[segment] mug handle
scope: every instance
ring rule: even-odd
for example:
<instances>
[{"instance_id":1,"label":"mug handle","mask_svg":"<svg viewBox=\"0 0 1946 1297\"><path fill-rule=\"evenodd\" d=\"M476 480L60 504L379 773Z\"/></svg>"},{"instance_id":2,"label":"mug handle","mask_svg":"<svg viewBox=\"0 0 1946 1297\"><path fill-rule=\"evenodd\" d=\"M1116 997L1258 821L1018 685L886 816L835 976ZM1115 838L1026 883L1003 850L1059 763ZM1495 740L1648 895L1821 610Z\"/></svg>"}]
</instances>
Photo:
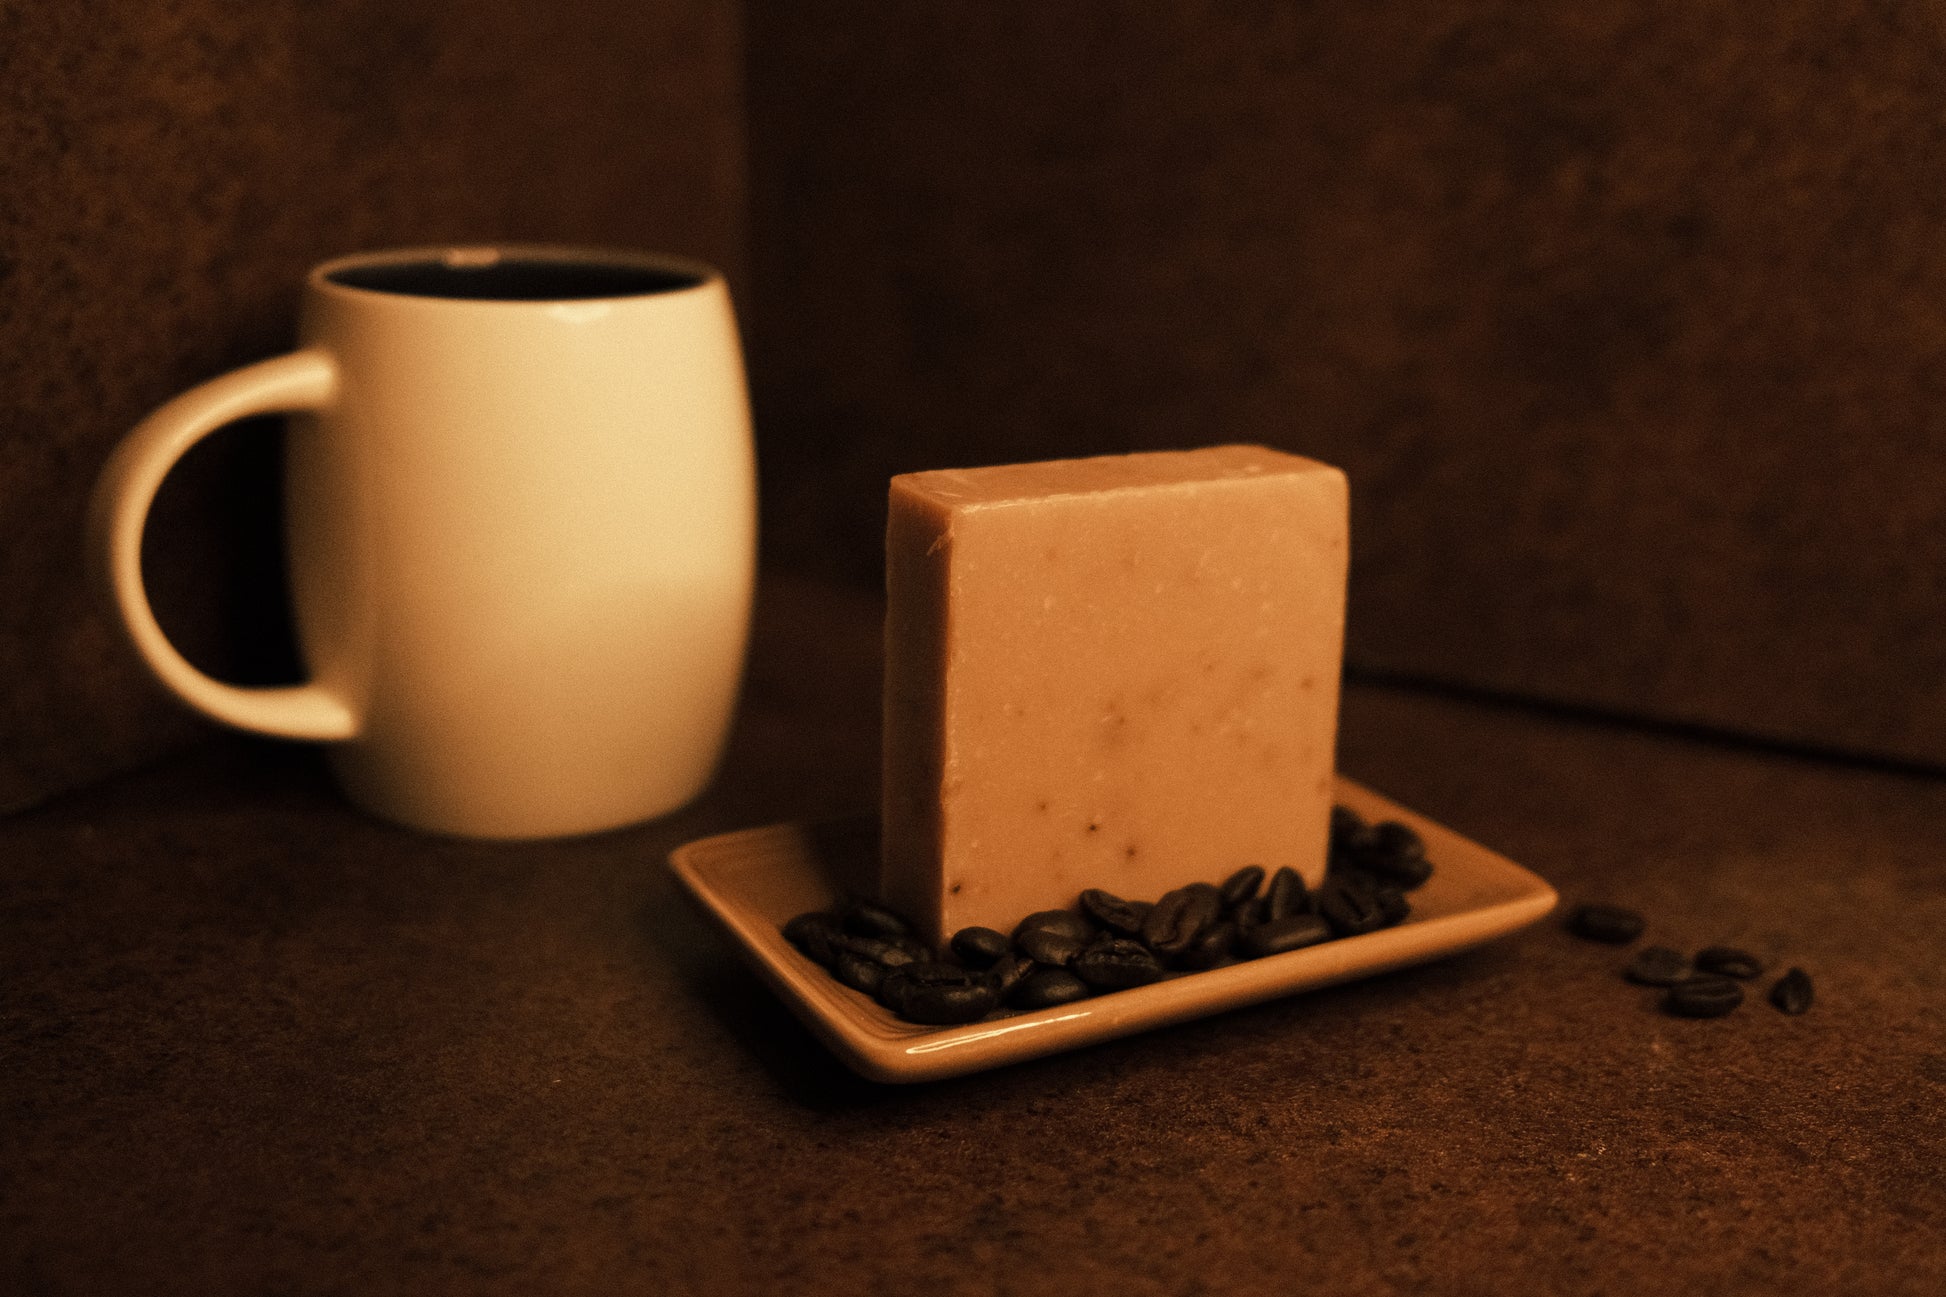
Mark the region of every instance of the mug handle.
<instances>
[{"instance_id":1,"label":"mug handle","mask_svg":"<svg viewBox=\"0 0 1946 1297\"><path fill-rule=\"evenodd\" d=\"M190 664L169 642L150 607L141 571L141 540L150 508L167 473L192 446L224 425L248 416L320 409L332 402L337 386L337 368L328 353L309 348L247 366L193 388L158 408L127 435L105 464L91 502L88 527L90 560L106 578L113 605L140 656L163 684L187 705L221 723L278 737L326 741L353 738L360 729L359 718L345 699L315 682L283 687L242 687L219 682Z\"/></svg>"}]
</instances>

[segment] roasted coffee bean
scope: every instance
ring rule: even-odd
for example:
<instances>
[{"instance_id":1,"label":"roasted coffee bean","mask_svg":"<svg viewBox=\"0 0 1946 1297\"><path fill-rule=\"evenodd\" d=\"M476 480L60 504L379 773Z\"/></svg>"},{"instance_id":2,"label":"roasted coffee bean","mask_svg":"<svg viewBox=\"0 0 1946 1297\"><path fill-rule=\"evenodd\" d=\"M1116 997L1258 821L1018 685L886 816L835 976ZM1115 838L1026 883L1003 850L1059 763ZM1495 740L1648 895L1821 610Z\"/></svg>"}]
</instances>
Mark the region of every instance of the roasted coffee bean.
<instances>
[{"instance_id":1,"label":"roasted coffee bean","mask_svg":"<svg viewBox=\"0 0 1946 1297\"><path fill-rule=\"evenodd\" d=\"M1410 826L1400 821L1388 820L1375 825L1373 833L1372 853L1396 860L1423 858L1426 854L1425 844L1420 834Z\"/></svg>"},{"instance_id":2,"label":"roasted coffee bean","mask_svg":"<svg viewBox=\"0 0 1946 1297\"><path fill-rule=\"evenodd\" d=\"M1396 856L1413 855L1424 855L1426 851L1424 840L1417 830L1402 821L1386 820L1375 825L1375 834L1379 844L1389 853Z\"/></svg>"},{"instance_id":3,"label":"roasted coffee bean","mask_svg":"<svg viewBox=\"0 0 1946 1297\"><path fill-rule=\"evenodd\" d=\"M985 971L985 979L993 986L1000 997L1005 1000L1022 980L1040 966L1021 954L1007 953Z\"/></svg>"},{"instance_id":4,"label":"roasted coffee bean","mask_svg":"<svg viewBox=\"0 0 1946 1297\"><path fill-rule=\"evenodd\" d=\"M1619 906L1597 903L1584 903L1571 910L1566 921L1569 931L1584 939L1610 944L1625 944L1638 938L1644 929L1646 920L1639 913Z\"/></svg>"},{"instance_id":5,"label":"roasted coffee bean","mask_svg":"<svg viewBox=\"0 0 1946 1297\"><path fill-rule=\"evenodd\" d=\"M1424 847L1416 832L1400 822L1388 820L1361 830L1343 840L1333 854L1346 865L1370 869L1392 861L1424 857Z\"/></svg>"},{"instance_id":6,"label":"roasted coffee bean","mask_svg":"<svg viewBox=\"0 0 1946 1297\"><path fill-rule=\"evenodd\" d=\"M1310 894L1301 876L1290 866L1279 867L1269 880L1258 915L1258 923L1276 922L1307 911L1311 904Z\"/></svg>"},{"instance_id":7,"label":"roasted coffee bean","mask_svg":"<svg viewBox=\"0 0 1946 1297\"><path fill-rule=\"evenodd\" d=\"M1376 874L1358 865L1340 862L1329 868L1324 879L1325 886L1338 885L1355 888L1369 894L1375 894L1381 887L1392 885L1385 882ZM1314 895L1309 908L1315 909L1317 901Z\"/></svg>"},{"instance_id":8,"label":"roasted coffee bean","mask_svg":"<svg viewBox=\"0 0 1946 1297\"><path fill-rule=\"evenodd\" d=\"M1680 952L1665 946L1648 946L1639 951L1625 968L1622 975L1627 980L1638 985L1668 987L1686 979L1690 974L1689 960Z\"/></svg>"},{"instance_id":9,"label":"roasted coffee bean","mask_svg":"<svg viewBox=\"0 0 1946 1297\"><path fill-rule=\"evenodd\" d=\"M955 1025L979 1020L999 1005L999 995L991 985L982 982L969 985L932 985L919 987L904 995L900 1016L911 1022L927 1025Z\"/></svg>"},{"instance_id":10,"label":"roasted coffee bean","mask_svg":"<svg viewBox=\"0 0 1946 1297\"><path fill-rule=\"evenodd\" d=\"M1744 994L1741 985L1731 977L1715 974L1701 974L1681 980L1670 987L1664 1001L1664 1009L1673 1015L1694 1018L1713 1018L1729 1014L1742 1003Z\"/></svg>"},{"instance_id":11,"label":"roasted coffee bean","mask_svg":"<svg viewBox=\"0 0 1946 1297\"><path fill-rule=\"evenodd\" d=\"M1351 853L1354 864L1376 875L1381 881L1409 890L1422 885L1432 876L1433 867L1427 856L1423 840L1413 828L1399 821L1385 821L1374 827L1368 843Z\"/></svg>"},{"instance_id":12,"label":"roasted coffee bean","mask_svg":"<svg viewBox=\"0 0 1946 1297\"><path fill-rule=\"evenodd\" d=\"M1364 818L1344 807L1334 807L1327 855L1331 860L1349 863L1371 847L1375 840L1375 830Z\"/></svg>"},{"instance_id":13,"label":"roasted coffee bean","mask_svg":"<svg viewBox=\"0 0 1946 1297\"><path fill-rule=\"evenodd\" d=\"M1264 957L1317 944L1331 939L1333 931L1329 923L1319 914L1300 912L1253 926L1243 933L1241 945L1245 954L1253 958Z\"/></svg>"},{"instance_id":14,"label":"roasted coffee bean","mask_svg":"<svg viewBox=\"0 0 1946 1297\"><path fill-rule=\"evenodd\" d=\"M1424 885L1432 879L1437 867L1429 857L1413 865L1410 871L1403 871L1398 874L1397 880L1400 886L1410 891Z\"/></svg>"},{"instance_id":15,"label":"roasted coffee bean","mask_svg":"<svg viewBox=\"0 0 1946 1297\"><path fill-rule=\"evenodd\" d=\"M957 965L936 961L908 964L888 971L888 975L881 984L878 994L879 1001L898 1012L897 998L911 990L914 986L935 985L967 985L983 980L981 975Z\"/></svg>"},{"instance_id":16,"label":"roasted coffee bean","mask_svg":"<svg viewBox=\"0 0 1946 1297\"><path fill-rule=\"evenodd\" d=\"M1330 817L1329 844L1333 850L1351 846L1363 840L1370 832L1367 823L1361 815L1347 806L1339 804L1332 806Z\"/></svg>"},{"instance_id":17,"label":"roasted coffee bean","mask_svg":"<svg viewBox=\"0 0 1946 1297\"><path fill-rule=\"evenodd\" d=\"M828 968L832 965L836 952L833 944L844 935L836 916L823 912L808 912L795 917L782 927L783 935L804 954L815 962Z\"/></svg>"},{"instance_id":18,"label":"roasted coffee bean","mask_svg":"<svg viewBox=\"0 0 1946 1297\"><path fill-rule=\"evenodd\" d=\"M1056 968L1035 968L1013 990L1007 1001L1010 1006L1028 1010L1054 1007L1086 998L1093 994L1091 987L1068 970Z\"/></svg>"},{"instance_id":19,"label":"roasted coffee bean","mask_svg":"<svg viewBox=\"0 0 1946 1297\"><path fill-rule=\"evenodd\" d=\"M1713 973L1742 980L1749 980L1760 976L1764 966L1756 956L1740 949L1726 946L1711 946L1697 952L1693 961L1697 969L1702 972Z\"/></svg>"},{"instance_id":20,"label":"roasted coffee bean","mask_svg":"<svg viewBox=\"0 0 1946 1297\"><path fill-rule=\"evenodd\" d=\"M887 973L886 967L851 950L837 950L830 969L837 979L845 985L869 995L875 996Z\"/></svg>"},{"instance_id":21,"label":"roasted coffee bean","mask_svg":"<svg viewBox=\"0 0 1946 1297\"><path fill-rule=\"evenodd\" d=\"M1090 986L1102 990L1114 990L1151 983L1162 977L1164 970L1155 953L1139 941L1125 938L1105 938L1091 945L1073 960L1069 970Z\"/></svg>"},{"instance_id":22,"label":"roasted coffee bean","mask_svg":"<svg viewBox=\"0 0 1946 1297\"><path fill-rule=\"evenodd\" d=\"M1232 919L1220 919L1205 928L1185 950L1171 961L1173 967L1185 970L1200 971L1216 967L1230 957L1236 947L1239 937L1238 924Z\"/></svg>"},{"instance_id":23,"label":"roasted coffee bean","mask_svg":"<svg viewBox=\"0 0 1946 1297\"><path fill-rule=\"evenodd\" d=\"M1393 926L1402 922L1411 915L1411 904L1403 888L1389 884L1382 884L1373 891L1373 897L1381 913L1382 926Z\"/></svg>"},{"instance_id":24,"label":"roasted coffee bean","mask_svg":"<svg viewBox=\"0 0 1946 1297\"><path fill-rule=\"evenodd\" d=\"M841 935L833 943L834 953L849 953L868 960L888 969L931 960L931 954L921 949L916 951L907 941L852 935Z\"/></svg>"},{"instance_id":25,"label":"roasted coffee bean","mask_svg":"<svg viewBox=\"0 0 1946 1297\"><path fill-rule=\"evenodd\" d=\"M968 984L985 981L984 975L946 961L941 960L922 962L906 966L902 971L909 979L928 984L947 985Z\"/></svg>"},{"instance_id":26,"label":"roasted coffee bean","mask_svg":"<svg viewBox=\"0 0 1946 1297\"><path fill-rule=\"evenodd\" d=\"M949 943L950 951L970 968L987 969L1009 952L1010 944L1007 936L991 928L980 926L969 926L954 934Z\"/></svg>"},{"instance_id":27,"label":"roasted coffee bean","mask_svg":"<svg viewBox=\"0 0 1946 1297\"><path fill-rule=\"evenodd\" d=\"M1082 909L1103 928L1124 936L1137 936L1151 907L1149 902L1126 900L1102 889L1095 888L1082 891L1079 898Z\"/></svg>"},{"instance_id":28,"label":"roasted coffee bean","mask_svg":"<svg viewBox=\"0 0 1946 1297\"><path fill-rule=\"evenodd\" d=\"M1176 957L1189 948L1204 929L1216 920L1221 908L1220 894L1207 883L1172 890L1157 901L1144 922L1141 934L1142 941L1159 954Z\"/></svg>"},{"instance_id":29,"label":"roasted coffee bean","mask_svg":"<svg viewBox=\"0 0 1946 1297\"><path fill-rule=\"evenodd\" d=\"M1371 932L1386 925L1386 912L1378 898L1377 889L1344 876L1328 878L1315 899L1315 908L1338 936L1353 936Z\"/></svg>"},{"instance_id":30,"label":"roasted coffee bean","mask_svg":"<svg viewBox=\"0 0 1946 1297\"><path fill-rule=\"evenodd\" d=\"M910 964L887 972L877 991L878 1001L907 1021L929 1025L948 1025L974 1021L992 1010L1000 1000L993 985L977 974L956 965L935 962Z\"/></svg>"},{"instance_id":31,"label":"roasted coffee bean","mask_svg":"<svg viewBox=\"0 0 1946 1297\"><path fill-rule=\"evenodd\" d=\"M1773 1006L1785 1014L1796 1015L1803 1014L1811 1007L1814 997L1814 989L1811 979L1801 968L1792 967L1771 987L1768 997Z\"/></svg>"},{"instance_id":32,"label":"roasted coffee bean","mask_svg":"<svg viewBox=\"0 0 1946 1297\"><path fill-rule=\"evenodd\" d=\"M858 936L893 939L909 936L912 931L912 925L901 916L883 906L861 898L851 898L841 906L838 915L840 923L846 932Z\"/></svg>"},{"instance_id":33,"label":"roasted coffee bean","mask_svg":"<svg viewBox=\"0 0 1946 1297\"><path fill-rule=\"evenodd\" d=\"M1051 928L1029 928L1018 933L1013 944L1020 953L1039 964L1054 966L1067 966L1090 942Z\"/></svg>"},{"instance_id":34,"label":"roasted coffee bean","mask_svg":"<svg viewBox=\"0 0 1946 1297\"><path fill-rule=\"evenodd\" d=\"M1248 865L1232 874L1220 887L1223 908L1226 913L1236 913L1255 898L1265 878L1265 869L1259 865Z\"/></svg>"},{"instance_id":35,"label":"roasted coffee bean","mask_svg":"<svg viewBox=\"0 0 1946 1297\"><path fill-rule=\"evenodd\" d=\"M1083 943L1093 940L1098 934L1096 927L1087 917L1075 911L1060 908L1033 912L1017 924L1011 937L1017 945L1023 933L1030 931L1047 931L1061 933Z\"/></svg>"}]
</instances>

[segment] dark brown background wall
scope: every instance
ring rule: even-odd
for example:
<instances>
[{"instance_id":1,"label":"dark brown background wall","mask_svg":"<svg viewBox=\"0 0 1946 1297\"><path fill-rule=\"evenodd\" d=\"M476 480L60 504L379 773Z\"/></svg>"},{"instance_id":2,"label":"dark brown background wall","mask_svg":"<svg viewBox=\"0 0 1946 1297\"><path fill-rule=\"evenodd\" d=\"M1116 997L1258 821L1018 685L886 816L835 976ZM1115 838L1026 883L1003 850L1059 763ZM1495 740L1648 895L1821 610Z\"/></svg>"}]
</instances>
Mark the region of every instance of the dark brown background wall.
<instances>
[{"instance_id":1,"label":"dark brown background wall","mask_svg":"<svg viewBox=\"0 0 1946 1297\"><path fill-rule=\"evenodd\" d=\"M648 245L705 257L741 280L744 200L739 13L729 0L122 0L92 4L0 0L0 811L163 749L194 731L187 717L150 687L95 609L78 561L82 501L112 442L152 407L187 385L288 346L300 275L315 260L360 248L452 240L535 239ZM273 679L292 670L287 630L277 618L272 493L277 439L241 428L194 453L160 500L147 547L159 614L193 658L236 679Z\"/></svg>"},{"instance_id":2,"label":"dark brown background wall","mask_svg":"<svg viewBox=\"0 0 1946 1297\"><path fill-rule=\"evenodd\" d=\"M107 447L142 413L182 386L286 346L298 275L313 260L352 248L426 240L544 238L663 246L729 265L750 327L770 561L876 582L885 476L905 468L1236 440L1264 440L1344 464L1355 482L1352 658L1362 668L1946 766L1946 426L1946 5L1786 0L1753 8L1623 0L1541 7L1488 0L1045 5L1025 0L917 4L448 0L125 0L87 6L0 0L0 807L19 804L178 742L193 727L141 679L79 585L80 503ZM198 456L171 486L150 540L165 615L195 657L245 679L286 673L265 498L276 440L239 431Z\"/></svg>"},{"instance_id":3,"label":"dark brown background wall","mask_svg":"<svg viewBox=\"0 0 1946 1297\"><path fill-rule=\"evenodd\" d=\"M849 0L751 7L751 95L760 413L793 435L769 448L773 491L790 499L788 548L870 578L885 475L904 468L1235 440L1265 441L1342 464L1354 483L1351 660L1362 668L1944 765L1946 756L1946 5L1794 0L1756 6L1632 0L1545 5L1469 0L1043 5L1032 0L884 6Z\"/></svg>"}]
</instances>

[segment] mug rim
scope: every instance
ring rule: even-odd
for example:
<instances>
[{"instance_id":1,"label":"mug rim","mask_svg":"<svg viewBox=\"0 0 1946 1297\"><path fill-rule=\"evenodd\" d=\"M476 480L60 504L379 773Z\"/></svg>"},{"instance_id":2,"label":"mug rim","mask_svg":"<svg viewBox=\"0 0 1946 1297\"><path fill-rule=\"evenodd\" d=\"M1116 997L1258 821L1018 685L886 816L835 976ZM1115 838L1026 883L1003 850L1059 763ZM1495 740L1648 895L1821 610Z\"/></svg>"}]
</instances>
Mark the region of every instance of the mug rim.
<instances>
[{"instance_id":1,"label":"mug rim","mask_svg":"<svg viewBox=\"0 0 1946 1297\"><path fill-rule=\"evenodd\" d=\"M367 301L414 302L436 307L495 308L531 308L575 304L643 302L683 297L721 284L722 273L707 263L685 256L604 246L547 243L489 242L421 245L345 254L315 265L306 276L306 286L313 291ZM460 297L372 288L344 282L334 277L346 271L433 261L452 267L484 267L508 260L552 261L677 275L695 282L638 292L535 298Z\"/></svg>"}]
</instances>

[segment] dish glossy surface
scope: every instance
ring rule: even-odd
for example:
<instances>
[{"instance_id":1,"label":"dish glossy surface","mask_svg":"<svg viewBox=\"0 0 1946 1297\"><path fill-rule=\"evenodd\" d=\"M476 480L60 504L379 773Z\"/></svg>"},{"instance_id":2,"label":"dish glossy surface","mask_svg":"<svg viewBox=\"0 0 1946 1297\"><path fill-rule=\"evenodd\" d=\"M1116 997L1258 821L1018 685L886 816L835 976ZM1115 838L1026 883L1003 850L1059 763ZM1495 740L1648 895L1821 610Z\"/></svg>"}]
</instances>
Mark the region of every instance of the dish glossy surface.
<instances>
[{"instance_id":1,"label":"dish glossy surface","mask_svg":"<svg viewBox=\"0 0 1946 1297\"><path fill-rule=\"evenodd\" d=\"M1553 888L1532 872L1342 776L1336 798L1370 820L1399 819L1421 832L1437 871L1412 897L1413 915L1396 927L1217 969L1171 976L1163 981L1046 1010L1012 1013L945 1029L904 1023L868 997L841 984L786 941L780 928L796 914L827 907L871 866L872 827L864 824L782 824L724 834L686 844L671 853L670 866L692 894L721 923L748 962L806 1025L857 1073L888 1083L932 1080L1017 1062L1456 953L1526 926L1547 914L1558 900Z\"/></svg>"}]
</instances>

